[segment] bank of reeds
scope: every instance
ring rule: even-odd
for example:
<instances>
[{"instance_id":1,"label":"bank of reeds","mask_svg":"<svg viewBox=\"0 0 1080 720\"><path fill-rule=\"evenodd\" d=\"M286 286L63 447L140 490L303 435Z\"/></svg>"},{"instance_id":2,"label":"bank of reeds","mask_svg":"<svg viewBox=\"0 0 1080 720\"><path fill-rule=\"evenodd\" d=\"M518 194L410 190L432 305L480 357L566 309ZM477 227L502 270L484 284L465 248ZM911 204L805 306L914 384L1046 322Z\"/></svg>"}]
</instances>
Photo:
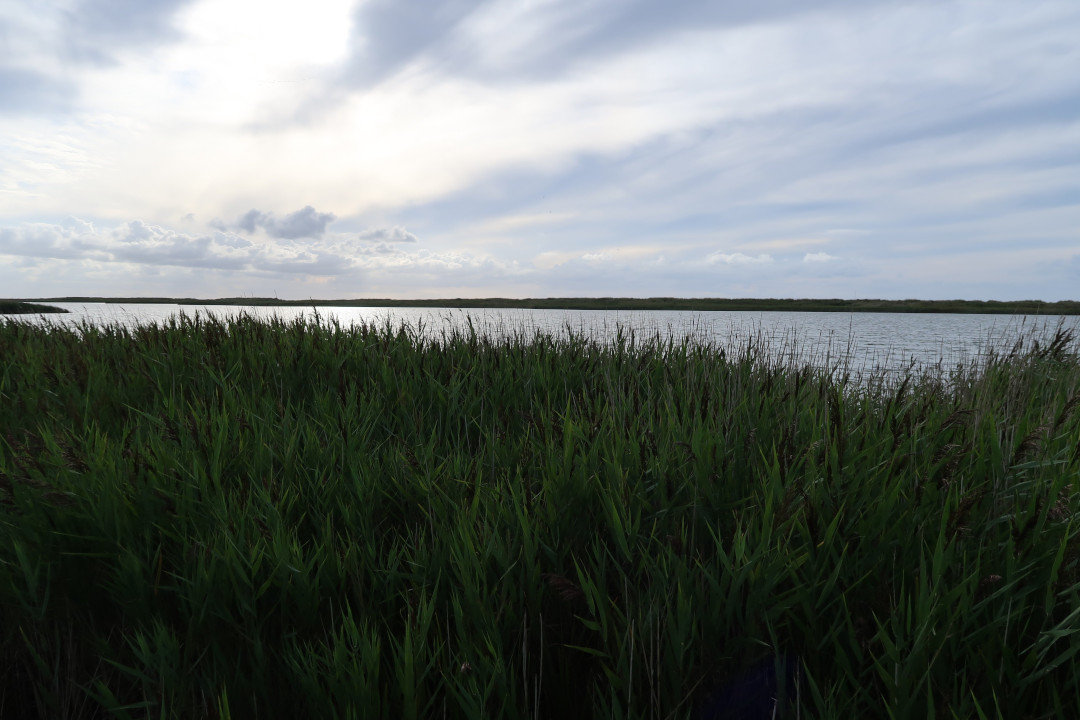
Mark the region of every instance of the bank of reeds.
<instances>
[{"instance_id":1,"label":"bank of reeds","mask_svg":"<svg viewBox=\"0 0 1080 720\"><path fill-rule=\"evenodd\" d=\"M54 313L68 313L68 310L53 306L22 301L0 300L0 315L7 314L31 314Z\"/></svg>"},{"instance_id":2,"label":"bank of reeds","mask_svg":"<svg viewBox=\"0 0 1080 720\"><path fill-rule=\"evenodd\" d=\"M641 717L725 716L745 695L781 695L777 717L1065 717L1080 709L1080 527L1076 519L1080 473L1080 364L1070 335L983 358L977 367L873 383L783 364L754 342L727 354L695 342L621 336L606 344L538 335L491 341L467 332L433 341L408 328L195 317L130 329L0 323L0 716L25 717ZM746 678L765 675L786 687L762 689Z\"/></svg>"}]
</instances>

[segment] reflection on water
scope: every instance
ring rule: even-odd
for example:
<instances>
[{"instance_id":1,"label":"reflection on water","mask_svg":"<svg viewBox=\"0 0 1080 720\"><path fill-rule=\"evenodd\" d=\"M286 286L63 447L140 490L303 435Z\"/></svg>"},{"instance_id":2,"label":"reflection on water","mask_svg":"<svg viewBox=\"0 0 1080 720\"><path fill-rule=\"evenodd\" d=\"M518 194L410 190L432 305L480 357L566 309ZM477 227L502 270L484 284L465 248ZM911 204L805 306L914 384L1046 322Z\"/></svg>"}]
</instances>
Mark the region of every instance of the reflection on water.
<instances>
[{"instance_id":1,"label":"reflection on water","mask_svg":"<svg viewBox=\"0 0 1080 720\"><path fill-rule=\"evenodd\" d=\"M1080 334L1080 316L1052 316L1030 317L964 314L642 311L414 308L191 306L139 304L50 303L69 310L68 315L14 316L25 320L78 324L85 321L95 324L118 323L129 326L167 319L180 313L231 317L242 313L261 318L278 317L288 320L300 317L333 319L345 326L357 323L406 324L435 339L447 331L474 329L479 335L496 338L518 335L530 336L537 330L564 338L568 331L600 341L611 341L620 330L640 342L657 336L679 340L688 336L733 351L761 341L773 356L799 364L848 368L854 372L886 369L895 372L911 367L968 365L988 350L1008 352L1019 338L1048 340L1060 326Z\"/></svg>"}]
</instances>

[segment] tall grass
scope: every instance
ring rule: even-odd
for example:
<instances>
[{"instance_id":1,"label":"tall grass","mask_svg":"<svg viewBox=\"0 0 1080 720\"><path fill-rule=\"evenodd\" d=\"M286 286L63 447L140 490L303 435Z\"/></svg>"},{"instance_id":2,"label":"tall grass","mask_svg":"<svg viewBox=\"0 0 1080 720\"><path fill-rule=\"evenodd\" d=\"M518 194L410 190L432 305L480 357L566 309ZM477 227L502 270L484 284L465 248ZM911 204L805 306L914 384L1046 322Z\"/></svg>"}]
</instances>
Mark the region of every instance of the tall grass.
<instances>
[{"instance_id":1,"label":"tall grass","mask_svg":"<svg viewBox=\"0 0 1080 720\"><path fill-rule=\"evenodd\" d=\"M0 324L0 715L52 717L691 717L725 711L733 681L752 668L774 665L782 690L775 711L785 717L1061 717L1080 709L1080 525L1075 522L1080 474L1080 363L1068 332L958 370L856 383L828 371L785 364L754 341L732 354L695 342L621 334L607 344L540 334L491 340L466 330L430 340L419 328L194 317L133 328Z\"/></svg>"}]
</instances>

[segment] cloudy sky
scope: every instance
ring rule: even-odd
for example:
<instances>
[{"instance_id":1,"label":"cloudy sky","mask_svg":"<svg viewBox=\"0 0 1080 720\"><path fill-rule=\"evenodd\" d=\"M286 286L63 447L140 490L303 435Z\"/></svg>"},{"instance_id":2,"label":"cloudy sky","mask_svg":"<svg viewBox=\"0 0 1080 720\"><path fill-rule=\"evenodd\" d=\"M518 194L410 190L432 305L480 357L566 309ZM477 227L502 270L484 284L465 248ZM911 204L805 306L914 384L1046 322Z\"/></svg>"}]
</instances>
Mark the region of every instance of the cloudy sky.
<instances>
[{"instance_id":1,"label":"cloudy sky","mask_svg":"<svg viewBox=\"0 0 1080 720\"><path fill-rule=\"evenodd\" d=\"M709 0L320 0L288 3L259 0L0 0L0 296L274 296L283 298L645 296L1080 299L1080 4L1074 0Z\"/></svg>"}]
</instances>

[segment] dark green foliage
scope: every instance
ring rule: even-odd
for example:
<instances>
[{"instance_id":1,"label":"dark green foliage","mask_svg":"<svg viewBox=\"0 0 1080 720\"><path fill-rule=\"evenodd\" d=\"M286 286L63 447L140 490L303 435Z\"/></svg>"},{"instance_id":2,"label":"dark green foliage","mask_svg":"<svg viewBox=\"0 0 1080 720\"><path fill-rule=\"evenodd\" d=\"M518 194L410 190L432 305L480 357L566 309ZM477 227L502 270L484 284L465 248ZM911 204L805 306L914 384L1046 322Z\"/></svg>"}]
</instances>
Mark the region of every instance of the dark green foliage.
<instances>
[{"instance_id":1,"label":"dark green foliage","mask_svg":"<svg viewBox=\"0 0 1080 720\"><path fill-rule=\"evenodd\" d=\"M1080 709L1080 529L1075 522L1080 476L1080 364L1068 333L955 373L851 379L782 364L754 343L735 356L692 342L618 336L610 345L540 335L495 341L464 333L427 341L417 329L193 317L131 329L0 324L0 712L33 717L688 717L707 704L716 688L777 656L792 664L802 717L1062 717Z\"/></svg>"}]
</instances>

